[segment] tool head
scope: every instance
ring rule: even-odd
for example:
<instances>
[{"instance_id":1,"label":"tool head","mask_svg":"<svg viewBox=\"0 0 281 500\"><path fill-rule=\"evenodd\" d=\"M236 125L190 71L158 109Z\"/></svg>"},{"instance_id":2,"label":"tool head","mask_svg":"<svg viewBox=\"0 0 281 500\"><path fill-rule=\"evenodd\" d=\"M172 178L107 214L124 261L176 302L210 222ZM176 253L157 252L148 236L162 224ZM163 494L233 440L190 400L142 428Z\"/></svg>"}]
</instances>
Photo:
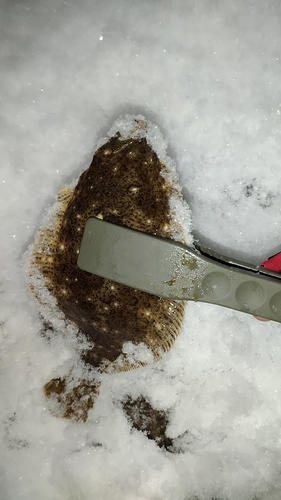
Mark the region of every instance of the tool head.
<instances>
[{"instance_id":1,"label":"tool head","mask_svg":"<svg viewBox=\"0 0 281 500\"><path fill-rule=\"evenodd\" d=\"M89 218L86 223L77 263L80 268L89 272L145 292L174 300L189 300L213 303L270 319L281 322L281 277L263 269L234 260L230 261L222 256L210 255L203 255L195 249L165 238L150 235L124 227L116 225L94 218Z\"/></svg>"}]
</instances>

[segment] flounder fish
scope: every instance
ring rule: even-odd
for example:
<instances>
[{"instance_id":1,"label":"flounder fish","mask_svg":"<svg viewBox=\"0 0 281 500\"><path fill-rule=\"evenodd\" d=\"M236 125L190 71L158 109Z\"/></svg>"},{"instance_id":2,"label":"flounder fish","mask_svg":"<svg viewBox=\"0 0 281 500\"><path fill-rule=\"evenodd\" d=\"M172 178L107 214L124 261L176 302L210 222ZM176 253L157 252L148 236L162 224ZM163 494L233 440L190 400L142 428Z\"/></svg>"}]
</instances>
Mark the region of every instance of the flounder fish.
<instances>
[{"instance_id":1,"label":"flounder fish","mask_svg":"<svg viewBox=\"0 0 281 500\"><path fill-rule=\"evenodd\" d=\"M86 221L90 217L95 217L147 233L168 238L192 245L190 212L179 187L174 163L166 154L166 145L157 127L140 116L127 116L116 121L105 139L101 141L90 165L82 174L76 184L62 189L57 196L57 201L46 215L29 251L28 276L30 290L38 300L41 313L45 319L51 323L59 318L65 331L77 334L77 346L83 363L107 373L122 371L145 365L147 360L156 361L170 349L179 333L183 319L185 304L180 301L173 301L151 295L91 274L78 268L77 259ZM71 374L64 379L52 379L44 388L47 398L55 397L63 409L60 416L86 419L88 410L93 404L98 388L85 380L68 390ZM141 346L151 355L146 358L134 356L124 347L128 345ZM74 404L80 397L80 411L73 409ZM81 349L81 339L85 339L85 346ZM83 396L85 405L81 408Z\"/></svg>"}]
</instances>

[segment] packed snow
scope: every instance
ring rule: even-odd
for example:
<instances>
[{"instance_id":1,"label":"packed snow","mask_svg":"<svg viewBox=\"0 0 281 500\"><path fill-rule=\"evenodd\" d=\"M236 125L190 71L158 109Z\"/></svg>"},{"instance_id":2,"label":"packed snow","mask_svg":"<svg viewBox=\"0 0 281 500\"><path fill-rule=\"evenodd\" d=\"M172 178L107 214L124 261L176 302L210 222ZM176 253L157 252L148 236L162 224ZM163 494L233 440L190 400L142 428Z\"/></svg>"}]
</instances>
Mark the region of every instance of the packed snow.
<instances>
[{"instance_id":1,"label":"packed snow","mask_svg":"<svg viewBox=\"0 0 281 500\"><path fill-rule=\"evenodd\" d=\"M191 210L195 237L213 249L255 264L272 254L280 245L281 178L280 172L281 64L281 4L273 0L249 2L238 0L160 0L138 2L134 0L47 0L1 1L0 5L1 195L0 343L1 382L0 387L0 498L4 500L88 500L95 498L102 500L279 500L281 495L281 351L281 324L259 322L251 316L213 305L190 302L187 306L183 328L172 349L157 364L118 374L100 374L100 392L86 422L77 422L54 417L47 406L42 388L51 377L58 376L63 367L73 362L73 347L59 332L47 331L38 312L38 306L27 290L23 256L33 240L41 220L62 187L71 183L89 164L96 146L118 117L127 114L142 115L158 126L168 145L168 155L175 161L183 194ZM136 398L141 396L168 415L167 437L174 443L170 451L132 426L120 403L127 397Z\"/></svg>"}]
</instances>

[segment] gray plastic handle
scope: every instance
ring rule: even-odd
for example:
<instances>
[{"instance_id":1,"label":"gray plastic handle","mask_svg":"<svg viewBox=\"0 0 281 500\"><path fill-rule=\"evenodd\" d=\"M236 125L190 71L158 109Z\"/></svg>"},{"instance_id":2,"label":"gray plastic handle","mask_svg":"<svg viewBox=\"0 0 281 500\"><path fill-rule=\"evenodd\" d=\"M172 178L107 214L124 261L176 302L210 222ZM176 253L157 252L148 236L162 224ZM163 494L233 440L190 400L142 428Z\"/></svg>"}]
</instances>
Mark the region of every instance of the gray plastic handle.
<instances>
[{"instance_id":1,"label":"gray plastic handle","mask_svg":"<svg viewBox=\"0 0 281 500\"><path fill-rule=\"evenodd\" d=\"M251 268L241 263L226 264L202 254L194 249L168 239L154 236L110 223L91 217L86 223L77 263L81 269L125 285L165 298L206 302L219 305L281 322L281 279L269 275L260 273L258 268Z\"/></svg>"}]
</instances>

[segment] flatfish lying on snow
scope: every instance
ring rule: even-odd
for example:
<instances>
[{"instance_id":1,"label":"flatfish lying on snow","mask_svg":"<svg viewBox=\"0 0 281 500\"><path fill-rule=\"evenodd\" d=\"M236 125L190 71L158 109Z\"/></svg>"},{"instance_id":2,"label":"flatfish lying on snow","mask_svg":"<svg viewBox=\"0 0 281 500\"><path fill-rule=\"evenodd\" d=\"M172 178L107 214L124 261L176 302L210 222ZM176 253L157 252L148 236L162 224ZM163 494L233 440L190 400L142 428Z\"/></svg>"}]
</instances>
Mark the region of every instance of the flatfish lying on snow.
<instances>
[{"instance_id":1,"label":"flatfish lying on snow","mask_svg":"<svg viewBox=\"0 0 281 500\"><path fill-rule=\"evenodd\" d=\"M190 211L182 197L174 163L166 154L166 144L157 127L140 116L127 115L115 122L106 139L101 141L88 169L83 172L76 184L62 189L58 194L56 202L46 215L29 251L28 262L28 277L30 290L39 302L40 311L46 321L54 325L54 329L62 329L71 336L77 335L77 347L81 360L87 365L108 373L127 370L158 360L173 344L181 328L185 304L180 301L173 301L148 294L91 274L78 268L77 259L86 221L91 216L151 234L165 237L192 245ZM87 410L93 405L93 400L98 388L85 379L74 385L71 373L66 377L53 379L44 387L47 398L56 400L52 412L60 416L86 419Z\"/></svg>"}]
</instances>

